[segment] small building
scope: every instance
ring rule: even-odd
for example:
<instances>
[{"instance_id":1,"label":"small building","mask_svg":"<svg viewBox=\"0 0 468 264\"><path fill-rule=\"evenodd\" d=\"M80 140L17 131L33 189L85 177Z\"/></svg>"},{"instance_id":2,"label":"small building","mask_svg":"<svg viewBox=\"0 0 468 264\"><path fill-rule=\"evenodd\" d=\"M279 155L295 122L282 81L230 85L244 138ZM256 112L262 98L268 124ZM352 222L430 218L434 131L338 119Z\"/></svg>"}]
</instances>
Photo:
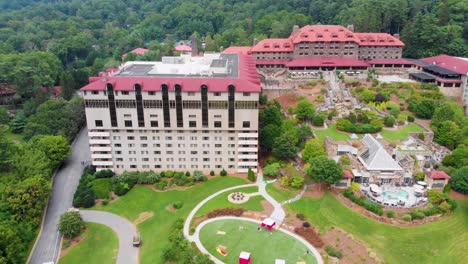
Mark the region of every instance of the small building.
<instances>
[{"instance_id":1,"label":"small building","mask_svg":"<svg viewBox=\"0 0 468 264\"><path fill-rule=\"evenodd\" d=\"M390 155L378 141L370 134L366 134L362 140L367 149L358 156L358 160L362 163L364 167L371 175L370 182L375 183L380 183L382 184L395 182L401 183L403 180L403 169Z\"/></svg>"},{"instance_id":2,"label":"small building","mask_svg":"<svg viewBox=\"0 0 468 264\"><path fill-rule=\"evenodd\" d=\"M122 55L122 59L125 59L129 53L132 53L138 55L144 55L147 51L148 53L149 49L143 48L136 48L131 51Z\"/></svg>"},{"instance_id":3,"label":"small building","mask_svg":"<svg viewBox=\"0 0 468 264\"><path fill-rule=\"evenodd\" d=\"M242 251L240 254L239 259L239 264L250 264L251 262L251 254L247 252Z\"/></svg>"},{"instance_id":4,"label":"small building","mask_svg":"<svg viewBox=\"0 0 468 264\"><path fill-rule=\"evenodd\" d=\"M448 182L451 177L443 171L433 170L425 172L425 181L430 188L435 189L443 189Z\"/></svg>"},{"instance_id":5,"label":"small building","mask_svg":"<svg viewBox=\"0 0 468 264\"><path fill-rule=\"evenodd\" d=\"M190 46L186 45L179 45L174 48L175 53L176 52L186 53L190 53L192 52L192 48Z\"/></svg>"},{"instance_id":6,"label":"small building","mask_svg":"<svg viewBox=\"0 0 468 264\"><path fill-rule=\"evenodd\" d=\"M353 177L353 175L350 171L346 170L342 173L344 174L342 179L334 185L337 188L346 188L350 186L351 185L351 181Z\"/></svg>"},{"instance_id":7,"label":"small building","mask_svg":"<svg viewBox=\"0 0 468 264\"><path fill-rule=\"evenodd\" d=\"M270 232L274 227L276 224L276 223L273 219L269 218L266 218L262 221L261 226L263 228L267 227Z\"/></svg>"},{"instance_id":8,"label":"small building","mask_svg":"<svg viewBox=\"0 0 468 264\"><path fill-rule=\"evenodd\" d=\"M351 154L355 156L358 154L358 149L349 145L338 145L337 151L337 155L342 155Z\"/></svg>"}]
</instances>

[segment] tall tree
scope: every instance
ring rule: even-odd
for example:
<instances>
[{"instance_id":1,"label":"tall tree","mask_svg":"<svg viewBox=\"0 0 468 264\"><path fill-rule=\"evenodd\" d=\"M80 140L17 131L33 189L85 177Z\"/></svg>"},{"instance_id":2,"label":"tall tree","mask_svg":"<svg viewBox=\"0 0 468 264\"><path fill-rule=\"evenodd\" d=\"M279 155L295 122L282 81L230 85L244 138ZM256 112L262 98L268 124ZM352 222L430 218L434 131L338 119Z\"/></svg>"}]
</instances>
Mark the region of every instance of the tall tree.
<instances>
[{"instance_id":1,"label":"tall tree","mask_svg":"<svg viewBox=\"0 0 468 264\"><path fill-rule=\"evenodd\" d=\"M309 162L314 158L316 157L325 155L325 151L323 142L319 139L311 139L306 142L304 149L302 153L302 157L303 161L308 162Z\"/></svg>"},{"instance_id":2,"label":"tall tree","mask_svg":"<svg viewBox=\"0 0 468 264\"><path fill-rule=\"evenodd\" d=\"M297 151L295 139L293 135L286 133L284 133L275 140L272 151L275 156L281 159L286 159L295 157L297 153Z\"/></svg>"},{"instance_id":3,"label":"tall tree","mask_svg":"<svg viewBox=\"0 0 468 264\"><path fill-rule=\"evenodd\" d=\"M316 110L314 105L307 100L305 99L300 101L299 101L295 110L295 113L298 118L304 120L310 120L314 117L315 113Z\"/></svg>"},{"instance_id":4,"label":"tall tree","mask_svg":"<svg viewBox=\"0 0 468 264\"><path fill-rule=\"evenodd\" d=\"M62 97L66 100L70 100L76 92L75 87L76 89L75 79L74 81L73 73L69 71L65 71L61 74L60 81L61 91Z\"/></svg>"},{"instance_id":5,"label":"tall tree","mask_svg":"<svg viewBox=\"0 0 468 264\"><path fill-rule=\"evenodd\" d=\"M343 178L343 170L341 166L333 160L325 156L319 156L310 160L309 166L306 172L307 176L316 182L320 183L324 181L330 184L334 184Z\"/></svg>"}]
</instances>

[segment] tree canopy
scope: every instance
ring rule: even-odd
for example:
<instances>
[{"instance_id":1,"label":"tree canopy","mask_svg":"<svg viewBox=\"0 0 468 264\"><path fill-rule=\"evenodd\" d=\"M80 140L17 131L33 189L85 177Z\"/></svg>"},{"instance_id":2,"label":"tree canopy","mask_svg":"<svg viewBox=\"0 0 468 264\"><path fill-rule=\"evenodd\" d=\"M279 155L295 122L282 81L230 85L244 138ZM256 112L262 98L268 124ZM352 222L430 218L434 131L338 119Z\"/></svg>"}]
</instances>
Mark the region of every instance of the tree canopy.
<instances>
[{"instance_id":1,"label":"tree canopy","mask_svg":"<svg viewBox=\"0 0 468 264\"><path fill-rule=\"evenodd\" d=\"M302 158L305 162L309 162L314 158L320 156L326 155L323 142L319 139L311 139L306 142L304 149L302 153Z\"/></svg>"},{"instance_id":2,"label":"tree canopy","mask_svg":"<svg viewBox=\"0 0 468 264\"><path fill-rule=\"evenodd\" d=\"M320 183L324 181L330 184L336 183L343 178L343 170L341 166L333 160L325 156L318 156L311 159L308 167L306 172L307 176L311 178L314 182Z\"/></svg>"}]
</instances>

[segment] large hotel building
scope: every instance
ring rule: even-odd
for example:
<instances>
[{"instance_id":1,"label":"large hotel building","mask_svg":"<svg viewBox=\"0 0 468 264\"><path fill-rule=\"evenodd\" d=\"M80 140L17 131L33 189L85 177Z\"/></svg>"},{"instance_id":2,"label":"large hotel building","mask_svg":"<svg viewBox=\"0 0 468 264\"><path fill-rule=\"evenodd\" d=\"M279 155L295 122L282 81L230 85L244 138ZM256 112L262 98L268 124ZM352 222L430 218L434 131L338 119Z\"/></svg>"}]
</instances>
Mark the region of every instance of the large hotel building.
<instances>
[{"instance_id":1,"label":"large hotel building","mask_svg":"<svg viewBox=\"0 0 468 264\"><path fill-rule=\"evenodd\" d=\"M165 170L186 171L198 170L207 173L212 170L218 172L224 169L230 173L245 173L250 168L257 172L258 158L258 101L261 90L258 76L251 56L235 53L217 53L198 56L183 55L179 57L164 57L161 62L127 62L118 69L110 70L98 77L90 77L90 83L80 90L84 98L92 163L98 170L111 169L117 173L125 171Z\"/></svg>"}]
</instances>

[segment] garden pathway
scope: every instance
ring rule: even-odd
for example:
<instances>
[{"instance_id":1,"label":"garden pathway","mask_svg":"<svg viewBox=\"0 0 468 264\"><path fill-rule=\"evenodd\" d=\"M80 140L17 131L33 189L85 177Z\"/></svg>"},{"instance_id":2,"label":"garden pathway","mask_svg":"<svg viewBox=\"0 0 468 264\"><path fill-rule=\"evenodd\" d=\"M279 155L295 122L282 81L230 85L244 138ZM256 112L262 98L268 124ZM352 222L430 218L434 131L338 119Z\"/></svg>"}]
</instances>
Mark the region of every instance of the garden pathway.
<instances>
[{"instance_id":1,"label":"garden pathway","mask_svg":"<svg viewBox=\"0 0 468 264\"><path fill-rule=\"evenodd\" d=\"M307 185L304 185L302 191L294 197L288 200L281 202L281 205L288 204L294 202L298 200L303 196L306 191L307 187Z\"/></svg>"},{"instance_id":2,"label":"garden pathway","mask_svg":"<svg viewBox=\"0 0 468 264\"><path fill-rule=\"evenodd\" d=\"M116 263L119 264L134 264L138 263L139 247L133 247L133 236L137 234L137 230L135 226L131 222L124 218L112 213L102 211L94 210L81 210L80 212L85 222L93 222L106 225L112 229L117 235L119 239L119 245L117 258Z\"/></svg>"},{"instance_id":3,"label":"garden pathway","mask_svg":"<svg viewBox=\"0 0 468 264\"><path fill-rule=\"evenodd\" d=\"M210 200L222 193L242 188L256 186L259 188L259 194L263 196L269 203L273 205L274 209L270 217L275 220L278 228L277 229L299 240L307 246L315 256L319 264L323 264L323 261L318 251L301 237L284 229L279 228L286 217L286 213L282 207L282 203L277 202L274 198L270 196L266 190L266 185L274 182L277 180L268 181L264 180L261 170L257 175L256 183L237 186L232 187L221 190L209 196L199 203L190 213L185 221L183 231L184 237L190 241L195 243L201 252L210 256L211 260L218 264L223 264L223 262L218 259L207 251L202 244L199 238L199 230L205 225L211 222L224 219L230 219L250 221L252 222L261 223L260 221L242 217L233 217L229 216L223 217L219 217L207 220L198 225L193 235L190 235L190 225L197 211ZM306 189L306 186L297 196L285 202L292 202L301 198Z\"/></svg>"}]
</instances>

